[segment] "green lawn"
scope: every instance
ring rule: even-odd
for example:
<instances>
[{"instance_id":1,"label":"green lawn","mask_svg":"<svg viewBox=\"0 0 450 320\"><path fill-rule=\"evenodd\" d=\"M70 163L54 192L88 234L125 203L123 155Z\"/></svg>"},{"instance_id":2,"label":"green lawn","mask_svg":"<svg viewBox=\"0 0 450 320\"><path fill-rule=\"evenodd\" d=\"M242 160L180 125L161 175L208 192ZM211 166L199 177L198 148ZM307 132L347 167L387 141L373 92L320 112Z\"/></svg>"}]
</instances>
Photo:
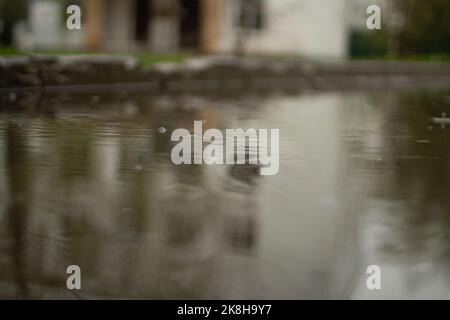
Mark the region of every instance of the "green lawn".
<instances>
[{"instance_id":1,"label":"green lawn","mask_svg":"<svg viewBox=\"0 0 450 320\"><path fill-rule=\"evenodd\" d=\"M0 56L8 56L15 55L19 54L18 50L14 49L16 48L8 47L0 47Z\"/></svg>"},{"instance_id":2,"label":"green lawn","mask_svg":"<svg viewBox=\"0 0 450 320\"><path fill-rule=\"evenodd\" d=\"M431 54L429 55L412 55L396 57L384 56L361 56L353 58L353 60L369 60L392 61L406 61L429 62L450 62L450 54Z\"/></svg>"},{"instance_id":3,"label":"green lawn","mask_svg":"<svg viewBox=\"0 0 450 320\"><path fill-rule=\"evenodd\" d=\"M10 56L19 55L40 54L63 55L80 55L84 54L99 55L103 54L124 55L129 55L131 54L125 53L119 53L97 52L80 51L66 50L45 50L27 51L23 51L16 49L12 47L0 47L0 56ZM135 56L142 67L147 68L154 64L161 63L182 63L189 55L181 53L166 54L138 53L130 55Z\"/></svg>"},{"instance_id":4,"label":"green lawn","mask_svg":"<svg viewBox=\"0 0 450 320\"><path fill-rule=\"evenodd\" d=\"M154 64L161 63L181 63L188 57L185 55L180 53L178 54L173 54L159 55L155 54L139 53L141 54L136 54L134 55L138 60L140 64L141 65L145 68L149 67Z\"/></svg>"},{"instance_id":5,"label":"green lawn","mask_svg":"<svg viewBox=\"0 0 450 320\"><path fill-rule=\"evenodd\" d=\"M384 55L364 55L352 58L355 60L370 60L393 61L406 61L439 62L450 62L450 54L444 54L417 55L413 55L397 57L392 57ZM181 63L187 59L190 55L185 53L163 54L141 53L130 54L136 58L142 67L147 68L158 63ZM10 47L0 47L0 56L11 56L18 55L39 54L68 55L92 54L93 55L105 54L122 55L131 55L128 53L122 53L118 52L114 53L102 52L75 51L71 50L47 50L23 51Z\"/></svg>"}]
</instances>

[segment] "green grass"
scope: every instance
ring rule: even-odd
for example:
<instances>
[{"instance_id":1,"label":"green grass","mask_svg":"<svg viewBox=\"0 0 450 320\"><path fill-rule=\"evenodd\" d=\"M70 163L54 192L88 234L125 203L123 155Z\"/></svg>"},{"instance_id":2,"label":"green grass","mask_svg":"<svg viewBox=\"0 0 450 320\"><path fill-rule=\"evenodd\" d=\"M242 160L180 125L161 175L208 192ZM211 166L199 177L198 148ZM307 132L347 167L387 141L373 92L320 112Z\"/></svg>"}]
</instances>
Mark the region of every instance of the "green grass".
<instances>
[{"instance_id":1,"label":"green grass","mask_svg":"<svg viewBox=\"0 0 450 320\"><path fill-rule=\"evenodd\" d=\"M95 52L72 50L35 50L31 51L19 50L15 48L11 47L0 47L0 56L13 56L20 55L39 54L62 55L100 55L104 54L121 55L130 55L134 56L142 67L148 68L155 64L160 63L182 63L189 55L181 53L167 54L160 54L144 53L144 52L133 54L116 52L112 53L106 52Z\"/></svg>"},{"instance_id":2,"label":"green grass","mask_svg":"<svg viewBox=\"0 0 450 320\"><path fill-rule=\"evenodd\" d=\"M395 57L382 55L382 56L371 55L354 57L353 56L352 60L368 60L391 61L401 61L424 62L450 62L450 54L431 54L429 55L411 55Z\"/></svg>"},{"instance_id":3,"label":"green grass","mask_svg":"<svg viewBox=\"0 0 450 320\"><path fill-rule=\"evenodd\" d=\"M10 47L0 47L0 56L7 56L18 55L19 53L19 51L14 48Z\"/></svg>"},{"instance_id":4,"label":"green grass","mask_svg":"<svg viewBox=\"0 0 450 320\"><path fill-rule=\"evenodd\" d=\"M412 61L421 61L440 62L449 62L450 60L450 54L432 54L428 55L414 55L406 56L405 60ZM402 58L399 59L402 60Z\"/></svg>"},{"instance_id":5,"label":"green grass","mask_svg":"<svg viewBox=\"0 0 450 320\"><path fill-rule=\"evenodd\" d=\"M187 57L186 55L179 53L181 54L171 54L163 55L153 54L142 53L134 55L138 60L139 64L145 68L147 68L153 65L153 64L162 63L182 63Z\"/></svg>"},{"instance_id":6,"label":"green grass","mask_svg":"<svg viewBox=\"0 0 450 320\"><path fill-rule=\"evenodd\" d=\"M22 51L12 47L0 47L0 56L12 56L19 55L40 54L63 55L79 55L83 54L98 55L102 54L125 55L130 55L134 56L142 67L148 68L157 63L181 63L187 59L190 55L185 53L163 54L157 54L141 52L133 54L116 52L112 53L104 52L95 52L72 50L44 50ZM446 53L441 54L417 55L399 56L401 57L393 57L385 55L363 55L351 58L354 60L369 60L392 61L409 61L432 62L450 62L450 54Z\"/></svg>"}]
</instances>

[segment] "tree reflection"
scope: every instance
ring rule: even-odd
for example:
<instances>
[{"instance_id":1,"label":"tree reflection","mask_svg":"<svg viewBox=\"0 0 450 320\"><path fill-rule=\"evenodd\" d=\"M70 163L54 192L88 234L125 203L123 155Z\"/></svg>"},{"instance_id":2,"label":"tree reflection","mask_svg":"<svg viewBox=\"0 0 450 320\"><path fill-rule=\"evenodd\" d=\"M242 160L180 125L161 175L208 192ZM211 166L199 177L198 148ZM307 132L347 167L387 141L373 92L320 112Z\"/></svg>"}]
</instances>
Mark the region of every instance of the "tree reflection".
<instances>
[{"instance_id":1,"label":"tree reflection","mask_svg":"<svg viewBox=\"0 0 450 320\"><path fill-rule=\"evenodd\" d=\"M11 255L14 267L15 280L18 298L26 299L30 297L27 283L25 249L26 251L26 224L29 212L29 203L31 176L29 159L27 153L26 139L23 128L16 123L9 123L6 129L6 164L9 175L9 185L10 199L7 214L12 241L11 251Z\"/></svg>"},{"instance_id":2,"label":"tree reflection","mask_svg":"<svg viewBox=\"0 0 450 320\"><path fill-rule=\"evenodd\" d=\"M380 252L389 259L412 264L423 262L428 262L435 268L448 274L450 269L450 142L450 127L445 128L434 124L430 121L430 117L438 117L444 112L450 113L449 106L444 103L445 93L439 92L433 94L427 93L415 93L399 95L395 105L385 124L386 136L383 153L387 158L386 162L373 165L381 173L388 168L389 175L381 175L382 179L375 190L376 196L390 201L392 208L383 215L383 221L387 231L380 243Z\"/></svg>"}]
</instances>

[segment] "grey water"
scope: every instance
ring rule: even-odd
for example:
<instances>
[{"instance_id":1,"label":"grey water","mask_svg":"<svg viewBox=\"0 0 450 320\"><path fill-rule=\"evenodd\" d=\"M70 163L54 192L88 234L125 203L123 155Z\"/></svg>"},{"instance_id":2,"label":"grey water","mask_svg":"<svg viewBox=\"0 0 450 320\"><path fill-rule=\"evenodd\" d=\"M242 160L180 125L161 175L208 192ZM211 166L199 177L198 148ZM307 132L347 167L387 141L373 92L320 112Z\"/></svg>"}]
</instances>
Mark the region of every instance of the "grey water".
<instances>
[{"instance_id":1,"label":"grey water","mask_svg":"<svg viewBox=\"0 0 450 320\"><path fill-rule=\"evenodd\" d=\"M96 96L89 99L58 99L40 102L41 107L18 111L13 108L0 110L0 298L55 299L202 299L382 299L450 298L450 124L445 120L450 114L450 91L441 90L403 91L306 92L298 95L243 96L230 99L188 96L151 98L145 95L107 100ZM246 166L215 165L174 165L171 160L171 132L178 128L191 128L195 120L204 120L204 128L275 128L280 130L280 169L276 176L260 176ZM66 288L68 265L80 265L82 289L75 292ZM369 290L367 284L369 265L378 265L381 271L381 290Z\"/></svg>"}]
</instances>

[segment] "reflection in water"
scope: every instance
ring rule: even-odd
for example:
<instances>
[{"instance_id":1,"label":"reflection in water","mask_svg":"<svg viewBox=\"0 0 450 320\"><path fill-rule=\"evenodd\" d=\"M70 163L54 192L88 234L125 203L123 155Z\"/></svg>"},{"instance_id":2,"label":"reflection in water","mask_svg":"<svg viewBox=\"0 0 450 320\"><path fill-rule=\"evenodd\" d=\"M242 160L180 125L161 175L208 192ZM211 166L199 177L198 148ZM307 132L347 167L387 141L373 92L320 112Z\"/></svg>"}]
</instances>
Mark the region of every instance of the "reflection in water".
<instances>
[{"instance_id":1,"label":"reflection in water","mask_svg":"<svg viewBox=\"0 0 450 320\"><path fill-rule=\"evenodd\" d=\"M450 297L450 239L449 128L429 120L450 111L445 92L403 93L392 92L388 94L334 93L304 95L296 97L241 98L237 101L215 101L189 97L176 100L138 97L132 101L100 99L95 106L79 102L40 102L47 109L26 115L3 111L0 116L0 298L255 298L407 298ZM210 166L203 165L175 166L170 160L171 147L170 134L176 127L191 130L194 120L204 120L204 128L280 128L280 172L274 176L260 176L258 166ZM75 295L65 289L66 266L78 264L82 270L82 290ZM375 292L366 290L366 267L371 264L381 265L383 290ZM254 156L255 150L247 149L247 157Z\"/></svg>"},{"instance_id":2,"label":"reflection in water","mask_svg":"<svg viewBox=\"0 0 450 320\"><path fill-rule=\"evenodd\" d=\"M11 242L10 247L11 262L13 277L17 286L17 297L27 299L27 284L25 271L26 263L24 259L25 243L25 223L27 219L28 211L28 203L30 184L30 177L26 152L26 147L23 134L21 129L14 126L8 125L5 130L6 146L5 144L6 154L6 164L9 174L9 186L10 194L7 212L8 228L10 232L9 238Z\"/></svg>"},{"instance_id":3,"label":"reflection in water","mask_svg":"<svg viewBox=\"0 0 450 320\"><path fill-rule=\"evenodd\" d=\"M366 234L373 254L370 259L384 262L384 267L388 297L405 296L413 298L449 298L450 274L450 200L448 196L450 191L449 177L450 163L450 128L433 123L430 119L448 111L450 106L445 101L445 95L433 95L427 93L392 96L389 101L390 113L381 123L384 135L379 148L379 153L384 156L382 161L372 162L369 167L377 179L373 183L373 195L369 208L370 223L367 227Z\"/></svg>"}]
</instances>

